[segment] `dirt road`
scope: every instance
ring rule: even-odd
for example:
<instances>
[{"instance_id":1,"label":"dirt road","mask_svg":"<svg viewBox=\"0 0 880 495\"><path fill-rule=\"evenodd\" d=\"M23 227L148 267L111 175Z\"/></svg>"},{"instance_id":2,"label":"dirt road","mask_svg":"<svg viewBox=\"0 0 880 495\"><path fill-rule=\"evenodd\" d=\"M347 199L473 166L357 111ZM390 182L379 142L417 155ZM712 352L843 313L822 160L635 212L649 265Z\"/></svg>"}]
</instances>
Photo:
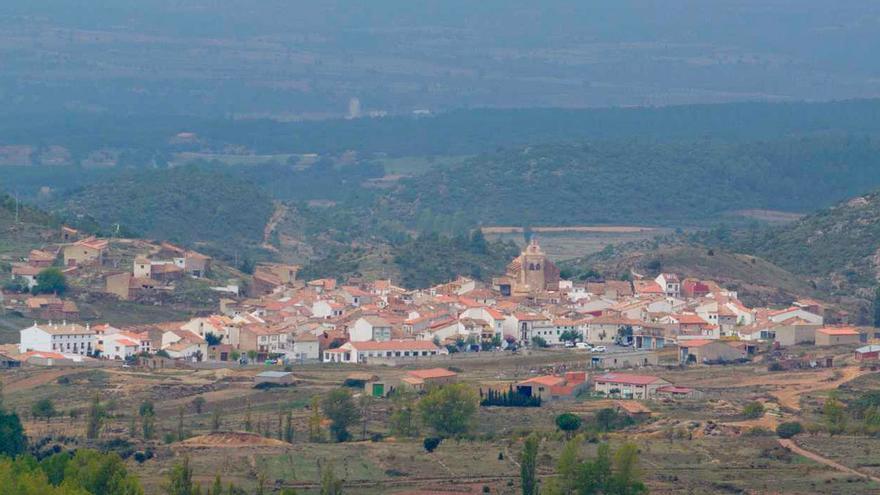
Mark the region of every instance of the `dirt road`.
<instances>
[{"instance_id":1,"label":"dirt road","mask_svg":"<svg viewBox=\"0 0 880 495\"><path fill-rule=\"evenodd\" d=\"M867 474L845 466L811 451L804 449L799 446L791 439L778 439L779 444L783 447L799 455L842 472L866 478L872 481L880 483L880 478Z\"/></svg>"},{"instance_id":2,"label":"dirt road","mask_svg":"<svg viewBox=\"0 0 880 495\"><path fill-rule=\"evenodd\" d=\"M853 366L840 369L843 375L839 378L826 381L815 381L815 379L798 383L786 383L782 389L770 392L778 401L781 406L796 411L800 411L800 396L809 393L833 389L862 375L871 372L867 370L860 370L858 366Z\"/></svg>"}]
</instances>

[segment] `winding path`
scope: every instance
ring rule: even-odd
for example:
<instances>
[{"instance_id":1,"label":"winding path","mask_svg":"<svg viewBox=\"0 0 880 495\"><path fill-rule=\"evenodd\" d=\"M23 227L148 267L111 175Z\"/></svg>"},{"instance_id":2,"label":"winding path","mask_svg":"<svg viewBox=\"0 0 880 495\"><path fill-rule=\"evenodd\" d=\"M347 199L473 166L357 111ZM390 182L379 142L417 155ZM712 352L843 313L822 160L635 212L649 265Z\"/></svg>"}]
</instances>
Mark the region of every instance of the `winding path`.
<instances>
[{"instance_id":1,"label":"winding path","mask_svg":"<svg viewBox=\"0 0 880 495\"><path fill-rule=\"evenodd\" d=\"M842 472L854 475L868 479L872 481L880 483L880 478L859 471L848 467L820 455L814 452L804 449L796 444L792 439L778 439L779 444L783 447L799 455Z\"/></svg>"}]
</instances>

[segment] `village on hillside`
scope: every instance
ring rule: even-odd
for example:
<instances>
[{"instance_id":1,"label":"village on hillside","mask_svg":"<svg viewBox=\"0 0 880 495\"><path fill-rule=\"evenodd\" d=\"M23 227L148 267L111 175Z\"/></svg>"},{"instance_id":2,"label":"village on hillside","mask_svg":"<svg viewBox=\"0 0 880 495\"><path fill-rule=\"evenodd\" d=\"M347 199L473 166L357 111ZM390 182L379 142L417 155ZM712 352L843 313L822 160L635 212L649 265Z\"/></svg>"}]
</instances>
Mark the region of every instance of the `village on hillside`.
<instances>
[{"instance_id":1,"label":"village on hillside","mask_svg":"<svg viewBox=\"0 0 880 495\"><path fill-rule=\"evenodd\" d=\"M589 370L649 369L662 365L718 365L748 361L763 353L782 359L786 347L805 344L816 346L814 366L824 366L822 347L852 345L856 356L873 354L869 343L879 336L870 330L846 324L846 315L811 299L795 300L786 308L749 308L732 292L709 280L688 279L669 272L649 278L633 273L631 280L600 280L579 282L560 279L560 271L533 239L507 267L507 273L486 284L464 277L434 287L406 291L389 280L298 280L298 266L272 263L257 264L246 289L233 285L209 287L220 295L215 311L183 321L166 321L149 324L113 324L81 321L76 302L53 293L28 294L39 284L39 274L57 264L65 277L82 281L121 301L137 300L151 302L185 278L203 279L211 270L211 257L167 243L128 246L128 257L110 257L110 240L80 236L76 230L63 226L57 250L33 249L24 261L13 265L9 287L21 287L21 292L5 290L4 307L33 319L33 324L20 330L20 344L3 348L6 358L41 365L99 364L108 360L141 366L236 366L272 364L287 365L310 363L388 365L423 363L428 367L485 352L526 353L533 350L552 349L589 356Z\"/></svg>"},{"instance_id":2,"label":"village on hillside","mask_svg":"<svg viewBox=\"0 0 880 495\"><path fill-rule=\"evenodd\" d=\"M103 437L126 443L119 455L137 455L137 469L161 474L182 456L191 456L206 486L222 461L225 477L249 487L262 475L276 480L276 488L315 489L323 472L299 459L331 460L344 468L343 478L370 493L382 493L387 486L432 490L457 482L473 493L510 493L517 468L508 442L526 430L557 431L567 436L548 440L546 465L552 465L571 432L559 422L567 417L591 442L638 438L650 486L673 489L683 484L679 458L704 467L686 483L703 489L730 482L729 468L760 460L765 469L736 475L737 485L765 489L778 475L807 491L821 485L831 493L848 483L869 481L870 467L845 474L827 455L849 451L825 437L794 441L773 436L793 423L817 431L824 429L824 409L842 393L870 388L880 364L880 336L875 329L848 324L846 312L806 297L779 308L746 306L733 289L672 273L647 275L631 272L621 279L563 280L559 269L534 237L508 265L505 274L483 282L462 276L435 287L407 290L386 279L300 279L297 265L258 262L245 274L201 253L169 243L132 239L99 239L66 227L13 263L2 293L4 313L20 315L19 342L0 345L0 362L8 405L33 411L24 424L29 436L68 445L89 422L80 418L91 400L107 402ZM473 392L478 408L454 435L417 424L429 414L419 407L438 390L460 391L459 385ZM339 432L329 418L327 399L335 389L355 396L363 424ZM185 318L140 322L140 309L183 308L181 289L200 302ZM806 448L830 467L797 470L791 465L790 448ZM110 322L79 307L121 308ZM440 445L446 436L469 439L455 448ZM145 486L156 491L163 476L146 476ZM326 443L326 429L340 441L360 438L356 443ZM711 450L730 457L717 462L703 454ZM51 414L38 411L51 396ZM423 442L405 440L437 431Z\"/></svg>"}]
</instances>

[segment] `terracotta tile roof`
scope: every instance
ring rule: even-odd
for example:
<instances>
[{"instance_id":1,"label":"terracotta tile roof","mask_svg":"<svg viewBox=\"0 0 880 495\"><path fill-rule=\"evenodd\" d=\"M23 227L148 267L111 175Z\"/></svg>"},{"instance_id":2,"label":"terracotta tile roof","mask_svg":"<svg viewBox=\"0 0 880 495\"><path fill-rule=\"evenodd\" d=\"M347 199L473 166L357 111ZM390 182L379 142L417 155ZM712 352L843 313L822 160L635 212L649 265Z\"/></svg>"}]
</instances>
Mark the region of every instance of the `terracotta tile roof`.
<instances>
[{"instance_id":1,"label":"terracotta tile roof","mask_svg":"<svg viewBox=\"0 0 880 495\"><path fill-rule=\"evenodd\" d=\"M434 368L430 369L414 370L407 372L408 375L421 379L444 378L449 378L457 376L457 373L444 368Z\"/></svg>"},{"instance_id":2,"label":"terracotta tile roof","mask_svg":"<svg viewBox=\"0 0 880 495\"><path fill-rule=\"evenodd\" d=\"M704 346L713 342L717 342L716 340L702 339L694 339L692 340L683 340L679 342L679 347L685 347L689 348L694 347L700 347Z\"/></svg>"},{"instance_id":3,"label":"terracotta tile roof","mask_svg":"<svg viewBox=\"0 0 880 495\"><path fill-rule=\"evenodd\" d=\"M847 335L859 335L860 332L854 327L824 327L816 330L816 332L821 333L828 335L842 336Z\"/></svg>"}]
</instances>

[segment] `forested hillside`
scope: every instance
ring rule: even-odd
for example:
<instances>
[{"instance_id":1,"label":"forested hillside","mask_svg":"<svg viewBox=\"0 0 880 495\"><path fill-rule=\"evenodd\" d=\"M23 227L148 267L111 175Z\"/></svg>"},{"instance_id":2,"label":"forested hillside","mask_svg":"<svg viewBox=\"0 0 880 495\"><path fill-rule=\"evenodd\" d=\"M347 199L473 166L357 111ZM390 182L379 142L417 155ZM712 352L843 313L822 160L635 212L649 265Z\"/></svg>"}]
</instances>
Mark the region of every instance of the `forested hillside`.
<instances>
[{"instance_id":1,"label":"forested hillside","mask_svg":"<svg viewBox=\"0 0 880 495\"><path fill-rule=\"evenodd\" d=\"M840 293L860 293L864 296L869 296L877 284L880 267L880 190L850 199L806 217L794 223L781 227L734 232L731 239L727 244L740 251L759 255L793 272L809 277L821 288Z\"/></svg>"},{"instance_id":2,"label":"forested hillside","mask_svg":"<svg viewBox=\"0 0 880 495\"><path fill-rule=\"evenodd\" d=\"M273 210L271 199L263 190L246 181L234 178L217 170L186 168L132 172L115 175L104 181L78 189L55 203L56 211L73 224L89 226L105 233L115 232L118 223L120 233L176 242L188 245L202 243L221 252L229 252L261 242L265 225Z\"/></svg>"},{"instance_id":3,"label":"forested hillside","mask_svg":"<svg viewBox=\"0 0 880 495\"><path fill-rule=\"evenodd\" d=\"M61 146L69 152L71 165L81 164L95 150L115 150L120 152L119 166L163 165L177 151L221 151L231 147L253 154L302 153L337 154L352 150L362 154L385 154L393 156L457 155L487 152L502 147L553 142L638 138L649 140L691 139L713 138L727 140L773 140L785 137L830 133L880 134L880 99L816 103L741 103L640 108L459 110L422 117L406 116L297 122L284 122L266 119L237 119L199 118L182 115L138 116L68 112L56 119L47 119L42 115L0 115L0 145ZM172 138L181 131L194 133L195 141L179 142Z\"/></svg>"},{"instance_id":4,"label":"forested hillside","mask_svg":"<svg viewBox=\"0 0 880 495\"><path fill-rule=\"evenodd\" d=\"M737 209L756 208L804 212L880 185L880 142L872 138L828 137L738 143L707 140L660 143L634 140L530 146L491 153L402 182L390 197L400 216L425 225L435 217L462 217L467 221L487 224L532 225L603 223L674 224L697 223Z\"/></svg>"}]
</instances>

